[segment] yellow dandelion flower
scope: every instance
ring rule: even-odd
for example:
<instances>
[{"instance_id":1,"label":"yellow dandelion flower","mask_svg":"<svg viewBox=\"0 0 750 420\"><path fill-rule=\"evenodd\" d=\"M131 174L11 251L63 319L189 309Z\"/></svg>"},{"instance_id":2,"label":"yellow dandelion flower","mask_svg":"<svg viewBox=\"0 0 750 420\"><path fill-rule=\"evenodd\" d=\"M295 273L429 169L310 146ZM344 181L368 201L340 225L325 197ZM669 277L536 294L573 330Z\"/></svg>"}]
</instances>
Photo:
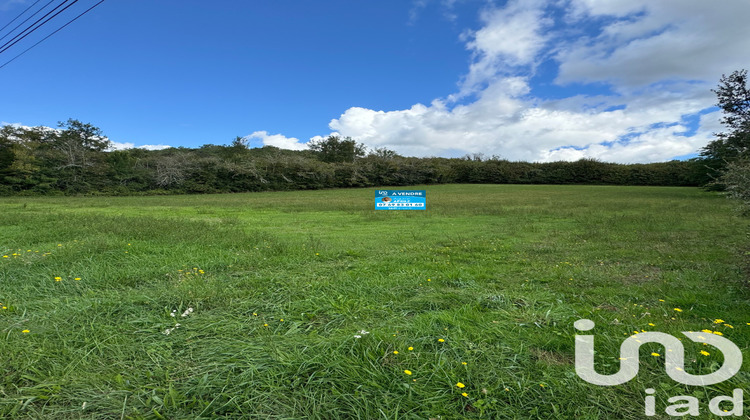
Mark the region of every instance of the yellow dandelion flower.
<instances>
[{"instance_id":1,"label":"yellow dandelion flower","mask_svg":"<svg viewBox=\"0 0 750 420\"><path fill-rule=\"evenodd\" d=\"M396 350L394 350L393 353L394 354L396 355L400 353Z\"/></svg>"},{"instance_id":2,"label":"yellow dandelion flower","mask_svg":"<svg viewBox=\"0 0 750 420\"><path fill-rule=\"evenodd\" d=\"M6 306L2 306L3 311L4 310L8 308Z\"/></svg>"},{"instance_id":3,"label":"yellow dandelion flower","mask_svg":"<svg viewBox=\"0 0 750 420\"><path fill-rule=\"evenodd\" d=\"M59 282L60 281L63 279L60 277L54 277L54 280Z\"/></svg>"},{"instance_id":4,"label":"yellow dandelion flower","mask_svg":"<svg viewBox=\"0 0 750 420\"><path fill-rule=\"evenodd\" d=\"M665 302L665 300L663 299L657 299L661 302Z\"/></svg>"},{"instance_id":5,"label":"yellow dandelion flower","mask_svg":"<svg viewBox=\"0 0 750 420\"><path fill-rule=\"evenodd\" d=\"M28 333L31 331L27 329L25 329L21 331L23 332L21 333Z\"/></svg>"},{"instance_id":6,"label":"yellow dandelion flower","mask_svg":"<svg viewBox=\"0 0 750 420\"><path fill-rule=\"evenodd\" d=\"M648 323L648 325L653 327L654 326L656 325L653 323Z\"/></svg>"},{"instance_id":7,"label":"yellow dandelion flower","mask_svg":"<svg viewBox=\"0 0 750 420\"><path fill-rule=\"evenodd\" d=\"M9 258L9 256L7 255L3 255L3 258Z\"/></svg>"},{"instance_id":8,"label":"yellow dandelion flower","mask_svg":"<svg viewBox=\"0 0 750 420\"><path fill-rule=\"evenodd\" d=\"M505 391L508 392L511 390L508 388L504 388Z\"/></svg>"},{"instance_id":9,"label":"yellow dandelion flower","mask_svg":"<svg viewBox=\"0 0 750 420\"><path fill-rule=\"evenodd\" d=\"M678 308L674 308L674 310L678 312L682 312L682 309Z\"/></svg>"},{"instance_id":10,"label":"yellow dandelion flower","mask_svg":"<svg viewBox=\"0 0 750 420\"><path fill-rule=\"evenodd\" d=\"M466 385L460 382L459 382L455 385L459 388L464 388L465 386Z\"/></svg>"},{"instance_id":11,"label":"yellow dandelion flower","mask_svg":"<svg viewBox=\"0 0 750 420\"><path fill-rule=\"evenodd\" d=\"M655 357L659 357L660 355L659 353L653 352L650 354Z\"/></svg>"},{"instance_id":12,"label":"yellow dandelion flower","mask_svg":"<svg viewBox=\"0 0 750 420\"><path fill-rule=\"evenodd\" d=\"M709 352L702 350L701 349L700 354L702 354L704 356L709 356L710 354Z\"/></svg>"},{"instance_id":13,"label":"yellow dandelion flower","mask_svg":"<svg viewBox=\"0 0 750 420\"><path fill-rule=\"evenodd\" d=\"M252 315L254 316L258 316L258 314L254 312L253 313Z\"/></svg>"},{"instance_id":14,"label":"yellow dandelion flower","mask_svg":"<svg viewBox=\"0 0 750 420\"><path fill-rule=\"evenodd\" d=\"M716 335L722 336L724 334L718 331L713 331L712 333Z\"/></svg>"},{"instance_id":15,"label":"yellow dandelion flower","mask_svg":"<svg viewBox=\"0 0 750 420\"><path fill-rule=\"evenodd\" d=\"M467 365L467 362L462 362L462 365Z\"/></svg>"},{"instance_id":16,"label":"yellow dandelion flower","mask_svg":"<svg viewBox=\"0 0 750 420\"><path fill-rule=\"evenodd\" d=\"M284 322L284 321L283 317L281 320L280 318L280 322Z\"/></svg>"},{"instance_id":17,"label":"yellow dandelion flower","mask_svg":"<svg viewBox=\"0 0 750 420\"><path fill-rule=\"evenodd\" d=\"M717 319L713 321L715 322L713 323L717 324L721 324L727 322L721 319Z\"/></svg>"},{"instance_id":18,"label":"yellow dandelion flower","mask_svg":"<svg viewBox=\"0 0 750 420\"><path fill-rule=\"evenodd\" d=\"M701 332L708 333L709 333L709 334L713 332L713 331L708 329L704 329L702 330L701 331Z\"/></svg>"},{"instance_id":19,"label":"yellow dandelion flower","mask_svg":"<svg viewBox=\"0 0 750 420\"><path fill-rule=\"evenodd\" d=\"M437 340L439 341L437 342L441 342L441 343L445 341L445 340L441 338Z\"/></svg>"},{"instance_id":20,"label":"yellow dandelion flower","mask_svg":"<svg viewBox=\"0 0 750 420\"><path fill-rule=\"evenodd\" d=\"M264 327L268 327L269 325L270 324L264 323Z\"/></svg>"},{"instance_id":21,"label":"yellow dandelion flower","mask_svg":"<svg viewBox=\"0 0 750 420\"><path fill-rule=\"evenodd\" d=\"M409 370L404 370L404 373L407 375L412 375L412 372Z\"/></svg>"},{"instance_id":22,"label":"yellow dandelion flower","mask_svg":"<svg viewBox=\"0 0 750 420\"><path fill-rule=\"evenodd\" d=\"M408 347L409 352L410 351L413 351L413 347Z\"/></svg>"},{"instance_id":23,"label":"yellow dandelion flower","mask_svg":"<svg viewBox=\"0 0 750 420\"><path fill-rule=\"evenodd\" d=\"M543 388L546 387L546 385L542 383L538 384L541 385L539 386Z\"/></svg>"},{"instance_id":24,"label":"yellow dandelion flower","mask_svg":"<svg viewBox=\"0 0 750 420\"><path fill-rule=\"evenodd\" d=\"M432 281L430 280L432 279L427 279L428 282Z\"/></svg>"},{"instance_id":25,"label":"yellow dandelion flower","mask_svg":"<svg viewBox=\"0 0 750 420\"><path fill-rule=\"evenodd\" d=\"M726 327L731 328L733 329L734 327L732 325L725 323L726 324L722 324Z\"/></svg>"},{"instance_id":26,"label":"yellow dandelion flower","mask_svg":"<svg viewBox=\"0 0 750 420\"><path fill-rule=\"evenodd\" d=\"M77 278L79 277L73 279L76 281L80 281L81 279L82 278Z\"/></svg>"},{"instance_id":27,"label":"yellow dandelion flower","mask_svg":"<svg viewBox=\"0 0 750 420\"><path fill-rule=\"evenodd\" d=\"M468 394L465 392L461 394L463 397L468 397Z\"/></svg>"}]
</instances>

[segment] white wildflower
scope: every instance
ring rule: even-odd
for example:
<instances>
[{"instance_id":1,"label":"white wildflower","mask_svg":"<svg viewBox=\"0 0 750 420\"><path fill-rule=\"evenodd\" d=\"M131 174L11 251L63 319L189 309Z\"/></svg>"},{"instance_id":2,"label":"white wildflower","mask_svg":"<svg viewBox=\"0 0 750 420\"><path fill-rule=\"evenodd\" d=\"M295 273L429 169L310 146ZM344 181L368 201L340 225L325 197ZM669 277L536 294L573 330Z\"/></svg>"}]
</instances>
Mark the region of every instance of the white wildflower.
<instances>
[{"instance_id":1,"label":"white wildflower","mask_svg":"<svg viewBox=\"0 0 750 420\"><path fill-rule=\"evenodd\" d=\"M353 337L359 339L360 338L364 335L369 334L369 332L365 330L360 330L357 335L356 333Z\"/></svg>"}]
</instances>

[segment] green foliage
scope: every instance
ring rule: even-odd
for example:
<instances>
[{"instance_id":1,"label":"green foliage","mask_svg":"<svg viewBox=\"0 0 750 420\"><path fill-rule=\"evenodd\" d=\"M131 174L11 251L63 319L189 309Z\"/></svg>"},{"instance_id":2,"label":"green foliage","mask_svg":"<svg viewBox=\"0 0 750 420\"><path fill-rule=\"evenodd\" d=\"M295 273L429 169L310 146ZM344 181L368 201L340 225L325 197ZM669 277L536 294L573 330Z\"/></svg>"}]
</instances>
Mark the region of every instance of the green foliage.
<instances>
[{"instance_id":1,"label":"green foliage","mask_svg":"<svg viewBox=\"0 0 750 420\"><path fill-rule=\"evenodd\" d=\"M341 138L337 136L330 136L325 139L315 140L308 143L309 149L315 153L322 161L330 163L353 163L356 159L364 156L366 151L365 146L358 143L349 137Z\"/></svg>"},{"instance_id":2,"label":"green foliage","mask_svg":"<svg viewBox=\"0 0 750 420\"><path fill-rule=\"evenodd\" d=\"M196 149L182 147L151 151L139 149L107 151L110 144L98 127L68 119L58 130L5 126L0 129L0 195L61 193L68 194L102 194L115 195L177 193L211 193L318 189L328 188L451 183L656 185L667 186L694 186L704 183L706 160L681 162L677 161L639 165L622 165L586 159L575 162L534 163L509 161L477 154L457 159L404 157L386 149L376 149L365 155L365 147L349 138L331 137L311 143L310 150L301 151L285 150L270 146L250 149L243 138L236 137L229 146L208 144Z\"/></svg>"},{"instance_id":3,"label":"green foliage","mask_svg":"<svg viewBox=\"0 0 750 420\"><path fill-rule=\"evenodd\" d=\"M732 72L729 76L723 75L720 80L719 86L713 91L717 96L717 105L723 112L722 122L728 131L716 134L717 138L702 149L701 154L705 161L709 176L715 181L720 178L730 162L739 159L750 159L750 86L746 69ZM724 187L720 182L714 182L710 185Z\"/></svg>"},{"instance_id":4,"label":"green foliage","mask_svg":"<svg viewBox=\"0 0 750 420\"><path fill-rule=\"evenodd\" d=\"M726 186L726 192L729 197L738 200L743 206L743 211L750 214L750 159L738 159L728 164L724 173L721 179L721 183Z\"/></svg>"},{"instance_id":5,"label":"green foliage","mask_svg":"<svg viewBox=\"0 0 750 420\"><path fill-rule=\"evenodd\" d=\"M719 85L713 92L717 95L718 105L722 110L724 115L721 121L728 130L717 134L718 138L707 145L702 151L702 156L712 182L708 184L711 189L725 190L730 197L735 198L747 206L750 202L750 182L748 182L748 162L750 162L750 83L747 70L742 69L721 77Z\"/></svg>"},{"instance_id":6,"label":"green foliage","mask_svg":"<svg viewBox=\"0 0 750 420\"><path fill-rule=\"evenodd\" d=\"M723 136L730 136L734 134L750 131L750 85L748 82L748 71L743 69L735 71L728 76L722 75L718 88L712 91L717 95L718 105L724 113L724 115L721 121L730 131Z\"/></svg>"}]
</instances>

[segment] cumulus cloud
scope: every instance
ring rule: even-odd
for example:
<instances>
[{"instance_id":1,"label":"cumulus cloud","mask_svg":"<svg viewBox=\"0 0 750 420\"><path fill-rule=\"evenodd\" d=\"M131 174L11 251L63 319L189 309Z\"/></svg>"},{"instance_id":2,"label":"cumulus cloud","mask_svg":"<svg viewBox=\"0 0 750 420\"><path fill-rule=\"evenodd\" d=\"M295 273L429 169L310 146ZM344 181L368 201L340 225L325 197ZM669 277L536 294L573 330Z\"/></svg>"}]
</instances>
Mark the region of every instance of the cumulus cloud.
<instances>
[{"instance_id":1,"label":"cumulus cloud","mask_svg":"<svg viewBox=\"0 0 750 420\"><path fill-rule=\"evenodd\" d=\"M699 0L615 0L611 1L571 0L572 11L568 16L574 24L606 19L610 22L602 26L598 34L581 38L576 42L561 46L557 58L560 62L559 83L600 81L613 83L619 89L633 88L672 79L710 81L718 80L719 75L748 66L748 47L746 31L746 18L750 13L750 2L743 0L726 0L718 3Z\"/></svg>"},{"instance_id":2,"label":"cumulus cloud","mask_svg":"<svg viewBox=\"0 0 750 420\"><path fill-rule=\"evenodd\" d=\"M596 107L587 111L581 106L579 97L533 104L524 95L526 83L520 78L499 79L484 90L477 101L449 109L444 103L437 101L428 106L418 104L409 109L389 112L352 108L331 122L331 127L344 135L356 138L371 147L385 147L407 155L426 156L458 156L469 153L493 154L512 160L546 161L579 159L587 156L622 163L661 161L693 152L710 141L711 131L704 129L689 138L685 136L687 128L683 117L692 114L691 101L670 97L669 93L650 92L649 106L607 110ZM644 100L639 97L624 100L636 103Z\"/></svg>"},{"instance_id":3,"label":"cumulus cloud","mask_svg":"<svg viewBox=\"0 0 750 420\"><path fill-rule=\"evenodd\" d=\"M259 140L262 146L274 146L282 149L299 150L303 150L307 149L307 144L301 142L296 137L288 138L280 134L271 135L264 131L257 131L243 138L247 139L251 145L253 140Z\"/></svg>"},{"instance_id":4,"label":"cumulus cloud","mask_svg":"<svg viewBox=\"0 0 750 420\"><path fill-rule=\"evenodd\" d=\"M716 99L710 91L720 75L745 66L750 59L745 38L741 33L745 16L750 15L750 2L736 0L714 3L697 0L615 0L603 2L592 0L562 0L556 3L511 0L505 6L484 11L481 16L483 27L465 35L466 46L472 53L472 61L457 93L427 105L417 104L404 110L378 111L356 107L347 110L329 124L331 129L362 142L371 147L386 147L405 155L426 156L453 156L479 152L498 155L508 159L539 161L572 160L588 157L622 163L662 161L694 153L711 140L714 132L721 131L717 112L709 112ZM533 91L536 70L542 62L559 67L554 83L563 86L572 83L607 87L595 95L578 95L550 100Z\"/></svg>"},{"instance_id":5,"label":"cumulus cloud","mask_svg":"<svg viewBox=\"0 0 750 420\"><path fill-rule=\"evenodd\" d=\"M462 84L462 91L459 96L474 92L485 83L494 79L498 74L511 72L514 67L532 65L547 41L544 29L551 25L552 20L544 16L543 3L536 0L512 0L504 8L490 9L482 12L481 19L484 26L477 31L465 33L464 37L469 39L466 47L473 52L474 59Z\"/></svg>"}]
</instances>

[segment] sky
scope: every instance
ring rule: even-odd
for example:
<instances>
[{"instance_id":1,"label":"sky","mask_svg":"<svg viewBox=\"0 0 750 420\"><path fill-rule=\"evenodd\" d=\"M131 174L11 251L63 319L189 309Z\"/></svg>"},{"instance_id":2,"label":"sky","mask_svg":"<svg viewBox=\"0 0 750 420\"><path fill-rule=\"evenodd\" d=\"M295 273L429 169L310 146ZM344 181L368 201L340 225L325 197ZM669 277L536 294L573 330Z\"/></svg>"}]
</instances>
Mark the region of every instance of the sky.
<instances>
[{"instance_id":1,"label":"sky","mask_svg":"<svg viewBox=\"0 0 750 420\"><path fill-rule=\"evenodd\" d=\"M305 149L308 141L331 135L350 137L372 149L384 147L406 156L458 157L476 153L508 159L539 162L593 158L608 162L645 163L692 157L722 129L713 89L723 74L750 67L750 43L745 24L750 12L749 0L507 0L339 0L211 1L185 0L108 0L0 70L0 124L53 127L71 117L98 126L117 148L198 147L205 144L228 144L236 137L245 137L253 148L268 145L290 149ZM80 0L47 25L0 54L0 66L99 0ZM33 4L35 0L0 0L0 28ZM0 32L3 37L28 14Z\"/></svg>"}]
</instances>

